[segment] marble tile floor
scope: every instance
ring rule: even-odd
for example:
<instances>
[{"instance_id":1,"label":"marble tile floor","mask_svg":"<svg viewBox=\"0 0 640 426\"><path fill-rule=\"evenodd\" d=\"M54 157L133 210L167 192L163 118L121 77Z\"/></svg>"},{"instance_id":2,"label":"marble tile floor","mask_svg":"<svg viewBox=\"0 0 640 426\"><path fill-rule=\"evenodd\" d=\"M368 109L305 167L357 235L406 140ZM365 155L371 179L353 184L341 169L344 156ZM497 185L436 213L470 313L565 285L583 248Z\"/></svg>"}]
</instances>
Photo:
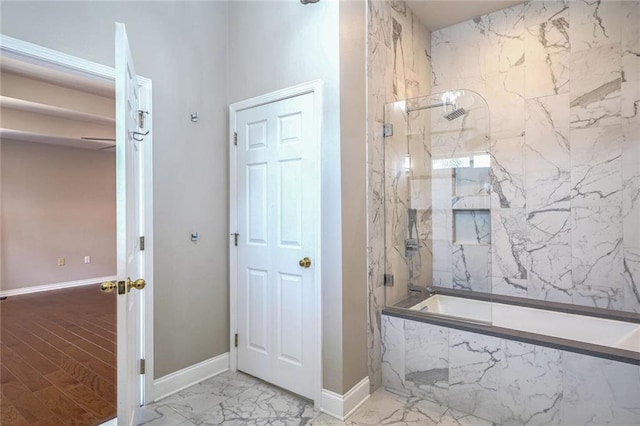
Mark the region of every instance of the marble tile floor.
<instances>
[{"instance_id":1,"label":"marble tile floor","mask_svg":"<svg viewBox=\"0 0 640 426\"><path fill-rule=\"evenodd\" d=\"M341 421L315 410L309 401L302 399L252 377L241 373L227 372L195 385L158 402L143 408L142 425L165 426L219 425L301 425L368 425L431 425L446 426L471 425L476 426L491 425L491 423L473 416L463 414L427 401L400 396L383 389L376 391L347 421Z\"/></svg>"}]
</instances>

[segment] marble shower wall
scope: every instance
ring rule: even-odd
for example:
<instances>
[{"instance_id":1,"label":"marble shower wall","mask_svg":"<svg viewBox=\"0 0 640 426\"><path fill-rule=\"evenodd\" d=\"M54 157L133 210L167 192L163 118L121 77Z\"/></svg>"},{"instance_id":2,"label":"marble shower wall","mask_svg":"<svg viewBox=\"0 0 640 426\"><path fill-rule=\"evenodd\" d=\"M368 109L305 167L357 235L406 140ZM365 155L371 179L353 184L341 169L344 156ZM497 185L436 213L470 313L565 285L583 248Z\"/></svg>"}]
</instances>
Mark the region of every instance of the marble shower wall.
<instances>
[{"instance_id":1,"label":"marble shower wall","mask_svg":"<svg viewBox=\"0 0 640 426\"><path fill-rule=\"evenodd\" d=\"M462 88L477 91L487 100L491 112L492 156L491 265L492 289L495 293L637 312L640 308L640 1L532 1L436 31L432 33L432 93Z\"/></svg>"},{"instance_id":2,"label":"marble shower wall","mask_svg":"<svg viewBox=\"0 0 640 426\"><path fill-rule=\"evenodd\" d=\"M369 376L372 390L377 389L382 383L381 364L381 310L385 305L384 273L387 267L385 248L385 155L385 142L382 132L384 121L384 105L389 103L430 93L431 66L430 61L430 34L402 1L388 1L368 0L367 71L368 95L368 132L367 137L368 199L368 328ZM398 150L406 150L406 140L403 145L398 146Z\"/></svg>"},{"instance_id":3,"label":"marble shower wall","mask_svg":"<svg viewBox=\"0 0 640 426\"><path fill-rule=\"evenodd\" d=\"M636 424L640 416L640 366L504 339L383 315L383 358L384 386L406 396L426 400L503 425L603 425L607 424L626 425Z\"/></svg>"}]
</instances>

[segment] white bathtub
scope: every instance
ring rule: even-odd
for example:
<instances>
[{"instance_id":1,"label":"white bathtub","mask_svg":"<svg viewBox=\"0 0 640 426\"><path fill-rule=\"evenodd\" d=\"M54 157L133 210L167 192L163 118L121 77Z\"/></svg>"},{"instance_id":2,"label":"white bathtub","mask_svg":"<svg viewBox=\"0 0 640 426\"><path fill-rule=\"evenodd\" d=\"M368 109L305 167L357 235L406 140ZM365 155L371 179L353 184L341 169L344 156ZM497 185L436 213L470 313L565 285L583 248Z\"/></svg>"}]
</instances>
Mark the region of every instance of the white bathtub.
<instances>
[{"instance_id":1,"label":"white bathtub","mask_svg":"<svg viewBox=\"0 0 640 426\"><path fill-rule=\"evenodd\" d=\"M431 313L468 321L484 323L497 327L559 338L632 351L640 353L640 324L615 320L580 315L511 305L437 294L410 308L412 310Z\"/></svg>"}]
</instances>

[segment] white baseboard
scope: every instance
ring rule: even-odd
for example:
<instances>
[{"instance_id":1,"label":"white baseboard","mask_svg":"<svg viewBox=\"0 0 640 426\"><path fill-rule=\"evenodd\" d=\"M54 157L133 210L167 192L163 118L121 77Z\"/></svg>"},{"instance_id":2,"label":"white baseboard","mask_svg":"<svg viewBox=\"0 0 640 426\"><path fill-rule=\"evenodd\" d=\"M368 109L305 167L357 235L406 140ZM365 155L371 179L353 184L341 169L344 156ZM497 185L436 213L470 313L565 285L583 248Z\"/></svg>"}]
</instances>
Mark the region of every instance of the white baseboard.
<instances>
[{"instance_id":1,"label":"white baseboard","mask_svg":"<svg viewBox=\"0 0 640 426\"><path fill-rule=\"evenodd\" d=\"M0 290L0 297L7 297L38 292L56 290L100 283L106 281L112 281L116 280L116 276L108 276L106 277L102 277L86 279L42 285L6 290Z\"/></svg>"},{"instance_id":2,"label":"white baseboard","mask_svg":"<svg viewBox=\"0 0 640 426\"><path fill-rule=\"evenodd\" d=\"M229 370L229 352L214 357L155 380L154 382L153 397L154 402L171 395L202 381L222 373Z\"/></svg>"},{"instance_id":3,"label":"white baseboard","mask_svg":"<svg viewBox=\"0 0 640 426\"><path fill-rule=\"evenodd\" d=\"M342 420L346 419L362 405L369 397L369 378L365 377L364 379L343 395L341 395L325 389L322 390L322 395L320 411Z\"/></svg>"}]
</instances>

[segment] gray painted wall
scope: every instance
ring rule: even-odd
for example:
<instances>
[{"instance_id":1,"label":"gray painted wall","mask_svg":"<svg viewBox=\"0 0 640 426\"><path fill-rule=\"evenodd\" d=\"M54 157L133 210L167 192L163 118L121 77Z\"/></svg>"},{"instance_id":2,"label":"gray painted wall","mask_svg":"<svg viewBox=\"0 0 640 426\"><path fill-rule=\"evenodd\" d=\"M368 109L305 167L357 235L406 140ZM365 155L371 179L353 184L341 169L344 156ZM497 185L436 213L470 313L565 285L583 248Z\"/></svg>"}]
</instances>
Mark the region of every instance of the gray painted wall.
<instances>
[{"instance_id":1,"label":"gray painted wall","mask_svg":"<svg viewBox=\"0 0 640 426\"><path fill-rule=\"evenodd\" d=\"M2 276L0 282L0 289L6 290L115 275L116 271L116 243L115 156L113 152L96 151L8 140L0 142L1 157L2 231ZM65 257L65 266L57 266L58 257ZM85 255L91 255L91 263L84 264Z\"/></svg>"},{"instance_id":2,"label":"gray painted wall","mask_svg":"<svg viewBox=\"0 0 640 426\"><path fill-rule=\"evenodd\" d=\"M342 284L343 346L344 350L343 393L347 391L368 375L367 362L367 268L366 237L366 103L366 2L362 0L341 2L339 19L340 55L340 104L341 170L343 178L341 182L342 202Z\"/></svg>"}]
</instances>

